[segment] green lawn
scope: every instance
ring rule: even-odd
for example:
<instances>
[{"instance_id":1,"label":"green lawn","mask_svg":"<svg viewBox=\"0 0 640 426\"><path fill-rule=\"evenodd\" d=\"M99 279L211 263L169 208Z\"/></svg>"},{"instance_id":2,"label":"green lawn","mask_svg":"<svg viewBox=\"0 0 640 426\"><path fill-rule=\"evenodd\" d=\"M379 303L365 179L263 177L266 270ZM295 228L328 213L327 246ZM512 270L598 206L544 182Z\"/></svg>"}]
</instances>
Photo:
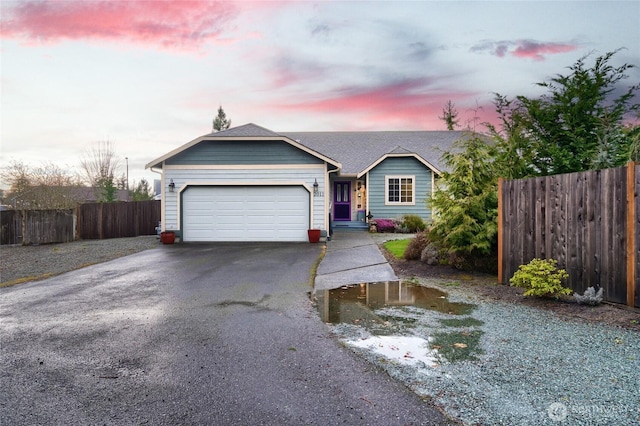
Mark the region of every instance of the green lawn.
<instances>
[{"instance_id":1,"label":"green lawn","mask_svg":"<svg viewBox=\"0 0 640 426\"><path fill-rule=\"evenodd\" d=\"M403 239L401 240L395 240L389 241L384 243L384 247L397 258L403 258L404 253L407 247L411 241L411 239Z\"/></svg>"}]
</instances>

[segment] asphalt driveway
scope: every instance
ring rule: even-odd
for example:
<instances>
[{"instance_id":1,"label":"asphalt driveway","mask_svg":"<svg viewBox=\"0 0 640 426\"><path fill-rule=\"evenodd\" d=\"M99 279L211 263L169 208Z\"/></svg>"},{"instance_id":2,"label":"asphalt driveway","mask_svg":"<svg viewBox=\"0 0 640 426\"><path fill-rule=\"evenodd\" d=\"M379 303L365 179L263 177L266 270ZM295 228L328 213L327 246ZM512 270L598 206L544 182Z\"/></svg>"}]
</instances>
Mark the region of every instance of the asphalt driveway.
<instances>
[{"instance_id":1,"label":"asphalt driveway","mask_svg":"<svg viewBox=\"0 0 640 426\"><path fill-rule=\"evenodd\" d=\"M440 412L375 367L356 357L333 339L308 299L310 271L321 252L321 245L301 244L221 244L164 246L41 281L0 289L0 424L205 424L228 425L340 424L361 425L448 424Z\"/></svg>"}]
</instances>

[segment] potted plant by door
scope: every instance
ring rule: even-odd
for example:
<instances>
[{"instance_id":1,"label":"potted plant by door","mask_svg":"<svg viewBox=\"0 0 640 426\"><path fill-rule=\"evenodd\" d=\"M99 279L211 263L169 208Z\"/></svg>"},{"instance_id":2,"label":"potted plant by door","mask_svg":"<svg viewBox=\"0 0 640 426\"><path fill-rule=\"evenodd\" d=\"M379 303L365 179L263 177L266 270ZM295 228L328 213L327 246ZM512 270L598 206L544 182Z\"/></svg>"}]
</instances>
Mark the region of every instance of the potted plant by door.
<instances>
[{"instance_id":1,"label":"potted plant by door","mask_svg":"<svg viewBox=\"0 0 640 426\"><path fill-rule=\"evenodd\" d=\"M308 229L308 234L309 242L312 243L318 243L320 239L321 234L321 230L319 229Z\"/></svg>"}]
</instances>

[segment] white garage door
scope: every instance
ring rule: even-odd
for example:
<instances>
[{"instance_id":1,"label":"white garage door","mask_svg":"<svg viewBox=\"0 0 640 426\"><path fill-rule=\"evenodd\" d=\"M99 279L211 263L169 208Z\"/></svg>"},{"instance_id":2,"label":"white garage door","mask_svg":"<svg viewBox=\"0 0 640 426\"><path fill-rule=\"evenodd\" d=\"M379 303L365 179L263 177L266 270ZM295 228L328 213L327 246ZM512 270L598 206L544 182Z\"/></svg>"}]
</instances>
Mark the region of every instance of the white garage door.
<instances>
[{"instance_id":1,"label":"white garage door","mask_svg":"<svg viewBox=\"0 0 640 426\"><path fill-rule=\"evenodd\" d=\"M309 226L309 192L301 186L193 186L186 189L182 196L182 224L183 240L187 242L226 241L308 241L307 230Z\"/></svg>"}]
</instances>

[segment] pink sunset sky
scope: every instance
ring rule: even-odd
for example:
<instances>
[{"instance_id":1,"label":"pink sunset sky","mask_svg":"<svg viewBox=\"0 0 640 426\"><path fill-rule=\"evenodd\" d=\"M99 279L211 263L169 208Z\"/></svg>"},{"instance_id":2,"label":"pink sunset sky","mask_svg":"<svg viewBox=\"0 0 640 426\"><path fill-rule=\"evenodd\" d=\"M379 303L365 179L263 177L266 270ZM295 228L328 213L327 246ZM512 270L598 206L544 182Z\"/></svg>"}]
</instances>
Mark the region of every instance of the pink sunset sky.
<instances>
[{"instance_id":1,"label":"pink sunset sky","mask_svg":"<svg viewBox=\"0 0 640 426\"><path fill-rule=\"evenodd\" d=\"M324 1L312 2L278 1L239 2L185 1L61 1L2 1L0 5L1 33L1 126L0 167L15 159L37 167L46 160L71 169L78 168L82 152L98 141L111 140L123 164L128 156L130 181L145 178L151 182L159 176L143 168L147 162L209 131L217 109L221 104L234 126L252 122L277 132L315 130L444 130L446 125L438 118L446 101L453 100L464 127L477 115L480 122L494 120L493 94L535 96L543 92L534 84L566 71L568 66L589 52L598 55L621 48L614 65L629 63L640 66L640 1L502 2L475 1L459 2ZM640 72L634 68L625 85L640 82Z\"/></svg>"}]
</instances>

